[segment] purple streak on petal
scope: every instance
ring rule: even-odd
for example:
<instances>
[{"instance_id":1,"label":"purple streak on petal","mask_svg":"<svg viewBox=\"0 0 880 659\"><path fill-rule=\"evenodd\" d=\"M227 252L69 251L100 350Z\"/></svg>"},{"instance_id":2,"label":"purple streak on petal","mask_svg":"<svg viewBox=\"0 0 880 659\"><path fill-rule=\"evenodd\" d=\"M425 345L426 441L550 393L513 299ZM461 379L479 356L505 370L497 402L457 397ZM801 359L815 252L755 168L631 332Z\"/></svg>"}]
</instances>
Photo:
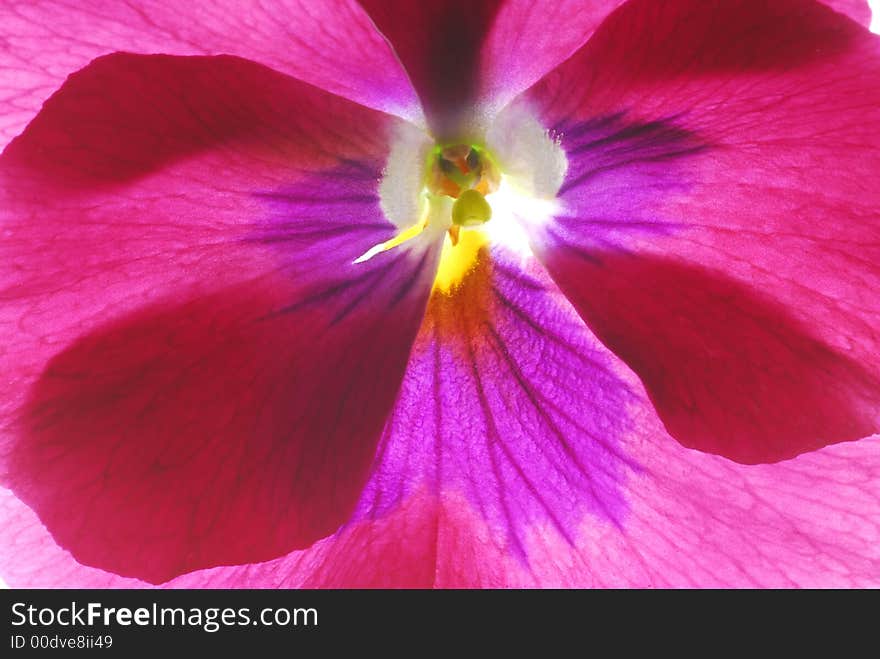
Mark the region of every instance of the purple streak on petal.
<instances>
[{"instance_id":1,"label":"purple streak on petal","mask_svg":"<svg viewBox=\"0 0 880 659\"><path fill-rule=\"evenodd\" d=\"M278 255L280 265L294 280L313 279L309 274L319 268L330 275L311 283L295 301L278 309L275 313L295 313L305 308L331 304L337 311L330 320L331 325L337 324L378 289L391 288L391 292L383 302L388 312L410 295L413 288L432 276L437 254L425 242L411 243L362 263L352 262L369 248L393 237L398 229L384 218L375 186L381 175L383 161L347 162L331 170L314 174L278 191L256 193L255 197L265 204L268 213L245 242L267 245Z\"/></svg>"},{"instance_id":2,"label":"purple streak on petal","mask_svg":"<svg viewBox=\"0 0 880 659\"><path fill-rule=\"evenodd\" d=\"M568 119L559 120L551 127L551 134L559 138L568 158L569 167L558 195L564 209L547 229L554 241L560 241L559 231L569 240L575 238L583 244L617 247L625 240L631 240L634 234L667 234L677 231L678 223L657 214L655 200L671 192L686 191L691 184L686 164L688 159L709 149L708 145L692 132L679 128L674 117L651 121L627 119L625 111L584 121Z\"/></svg>"},{"instance_id":3,"label":"purple streak on petal","mask_svg":"<svg viewBox=\"0 0 880 659\"><path fill-rule=\"evenodd\" d=\"M344 162L328 170L306 175L295 183L281 188L256 192L254 196L265 207L265 215L246 240L253 243L270 245L278 254L281 260L297 273L303 268L311 269L326 264L339 267L349 264L370 247L389 239L396 233L396 227L383 217L376 185L381 176L384 159L365 160L361 162ZM359 264L353 269L360 272L368 268L364 264Z\"/></svg>"},{"instance_id":4,"label":"purple streak on petal","mask_svg":"<svg viewBox=\"0 0 880 659\"><path fill-rule=\"evenodd\" d=\"M435 293L415 346L394 413L386 427L373 473L354 520L386 515L411 493L425 488L436 493L462 493L510 549L526 560L526 533L535 525L549 523L572 543L587 511L618 525L628 510L620 486L625 477L639 468L620 451L618 440L631 426L626 407L636 398L614 372L610 358L534 260L523 267L514 256L496 247L451 297Z\"/></svg>"}]
</instances>

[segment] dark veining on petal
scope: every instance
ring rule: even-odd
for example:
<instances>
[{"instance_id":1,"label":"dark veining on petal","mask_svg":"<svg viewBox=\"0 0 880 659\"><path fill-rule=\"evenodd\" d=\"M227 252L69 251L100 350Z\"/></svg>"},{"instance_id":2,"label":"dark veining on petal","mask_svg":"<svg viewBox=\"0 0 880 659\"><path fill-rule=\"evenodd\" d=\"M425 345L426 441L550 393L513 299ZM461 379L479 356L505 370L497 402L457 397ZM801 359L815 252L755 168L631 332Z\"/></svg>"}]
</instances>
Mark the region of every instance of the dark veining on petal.
<instances>
[{"instance_id":1,"label":"dark veining on petal","mask_svg":"<svg viewBox=\"0 0 880 659\"><path fill-rule=\"evenodd\" d=\"M611 362L536 263L525 271L504 250L495 249L490 260L486 251L454 295L433 296L393 416L388 422L369 484L354 519L391 513L409 494L426 488L437 495L463 493L501 542L528 566L530 534L547 524L569 543L576 543L585 514L590 513L618 527L626 517L627 505L620 490L623 480L640 469L620 447L620 438L629 431L628 407L637 397L614 373Z\"/></svg>"},{"instance_id":2,"label":"dark veining on petal","mask_svg":"<svg viewBox=\"0 0 880 659\"><path fill-rule=\"evenodd\" d=\"M568 172L558 195L569 207L578 209L565 219L572 224L596 224L598 228L619 223L624 228L634 228L636 224L643 224L645 229L665 231L671 228L668 224L661 225L653 218L634 215L640 201L660 192L685 189L688 185L682 162L709 149L710 145L694 133L678 126L680 116L647 121L627 118L627 112L614 114L585 121L569 120L558 122L550 132L560 137L563 148L570 157ZM614 194L626 194L626 204L615 198Z\"/></svg>"}]
</instances>

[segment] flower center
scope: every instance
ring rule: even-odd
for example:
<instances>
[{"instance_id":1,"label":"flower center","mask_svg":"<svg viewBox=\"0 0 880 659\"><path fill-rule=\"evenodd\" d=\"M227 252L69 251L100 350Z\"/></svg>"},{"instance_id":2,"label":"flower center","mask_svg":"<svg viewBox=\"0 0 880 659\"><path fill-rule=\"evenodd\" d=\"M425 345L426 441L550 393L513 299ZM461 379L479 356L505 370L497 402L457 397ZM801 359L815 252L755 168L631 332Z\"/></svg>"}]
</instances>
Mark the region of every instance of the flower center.
<instances>
[{"instance_id":1,"label":"flower center","mask_svg":"<svg viewBox=\"0 0 880 659\"><path fill-rule=\"evenodd\" d=\"M437 143L417 127L401 125L391 141L389 156L379 184L380 204L385 217L399 229L396 236L373 247L356 259L354 263L362 263L385 251L418 243L443 241L434 287L435 292L452 294L487 253L490 242L527 258L532 252L524 227L548 222L560 208L556 198L567 169L567 160L557 140L524 108L514 107L495 116L480 142Z\"/></svg>"},{"instance_id":2,"label":"flower center","mask_svg":"<svg viewBox=\"0 0 880 659\"><path fill-rule=\"evenodd\" d=\"M421 196L423 200L420 219L414 224L404 229L392 239L373 247L354 262L363 262L382 252L398 246L420 235L428 227L446 231L448 236L444 244L435 287L447 291L473 267L480 249L487 241L482 232L469 230L478 229L492 218L492 208L485 196L497 192L501 184L500 170L488 152L480 146L460 143L451 145L435 145L429 152L424 167ZM467 235L463 241L462 229Z\"/></svg>"},{"instance_id":3,"label":"flower center","mask_svg":"<svg viewBox=\"0 0 880 659\"><path fill-rule=\"evenodd\" d=\"M453 247L458 244L462 228L477 227L489 221L492 215L492 209L485 196L498 190L501 178L498 168L485 150L476 145L456 144L446 146L438 145L432 150L428 158L426 178L426 189L430 195L450 197L454 199L451 210L451 225L448 230Z\"/></svg>"}]
</instances>

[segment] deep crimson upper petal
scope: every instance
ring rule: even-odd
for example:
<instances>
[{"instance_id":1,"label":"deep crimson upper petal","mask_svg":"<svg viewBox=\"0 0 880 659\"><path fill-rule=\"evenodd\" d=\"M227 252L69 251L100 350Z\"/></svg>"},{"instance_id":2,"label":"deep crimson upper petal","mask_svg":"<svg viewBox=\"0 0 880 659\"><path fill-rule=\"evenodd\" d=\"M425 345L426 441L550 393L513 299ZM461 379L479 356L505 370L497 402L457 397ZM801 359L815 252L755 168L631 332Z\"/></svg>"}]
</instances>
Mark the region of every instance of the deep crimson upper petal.
<instances>
[{"instance_id":1,"label":"deep crimson upper petal","mask_svg":"<svg viewBox=\"0 0 880 659\"><path fill-rule=\"evenodd\" d=\"M361 7L353 0L279 0L269 3L253 0L211 0L186 4L167 0L140 0L134 4L112 0L85 0L73 3L60 0L25 0L0 3L0 148L17 135L38 112L41 104L72 74L94 58L117 51L148 54L201 55L231 54L253 60L358 102L419 122L423 121L418 101L404 71Z\"/></svg>"},{"instance_id":2,"label":"deep crimson upper petal","mask_svg":"<svg viewBox=\"0 0 880 659\"><path fill-rule=\"evenodd\" d=\"M100 59L72 77L1 157L0 291L5 342L3 354L3 482L36 511L58 542L83 563L156 583L197 568L269 559L332 533L348 518L364 483L386 415L394 399L431 284L437 250L420 242L356 265L352 260L397 231L381 212L377 191L392 131L405 128L405 122L326 93L248 61L232 58L114 55Z\"/></svg>"},{"instance_id":3,"label":"deep crimson upper petal","mask_svg":"<svg viewBox=\"0 0 880 659\"><path fill-rule=\"evenodd\" d=\"M564 209L534 240L551 272L602 340L639 373L670 432L685 445L746 462L776 461L834 442L862 438L880 428L880 344L874 328L880 324L880 190L875 184L880 164L880 41L860 26L816 3L739 1L655 3L633 0L612 16L582 51L522 99L536 109L568 154L569 168L559 196Z\"/></svg>"}]
</instances>

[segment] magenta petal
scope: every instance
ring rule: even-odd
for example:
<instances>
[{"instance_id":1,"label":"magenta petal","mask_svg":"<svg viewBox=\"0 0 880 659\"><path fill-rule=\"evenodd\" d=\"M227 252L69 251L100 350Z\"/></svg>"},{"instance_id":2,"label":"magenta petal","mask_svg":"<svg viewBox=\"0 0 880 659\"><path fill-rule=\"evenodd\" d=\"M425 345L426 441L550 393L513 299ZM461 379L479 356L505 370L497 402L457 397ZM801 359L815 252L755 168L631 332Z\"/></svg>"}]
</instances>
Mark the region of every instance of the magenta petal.
<instances>
[{"instance_id":1,"label":"magenta petal","mask_svg":"<svg viewBox=\"0 0 880 659\"><path fill-rule=\"evenodd\" d=\"M437 250L421 242L355 265L352 260L397 230L381 214L377 192L391 133L401 122L240 59L118 55L100 59L71 78L0 159L2 190L2 322L7 341L3 355L3 482L36 511L57 542L82 563L156 583L198 568L271 559L334 532L349 516L364 484L387 412L393 402L430 288Z\"/></svg>"},{"instance_id":2,"label":"magenta petal","mask_svg":"<svg viewBox=\"0 0 880 659\"><path fill-rule=\"evenodd\" d=\"M210 571L182 577L173 585L305 587L766 586L875 586L880 584L880 440L876 438L824 448L789 461L768 465L743 465L712 455L683 448L666 434L637 378L602 348L540 270L493 249L493 265L483 264L454 299L434 298L416 344L398 401L380 446L376 467L353 520L336 534L309 549L263 565Z\"/></svg>"},{"instance_id":3,"label":"magenta petal","mask_svg":"<svg viewBox=\"0 0 880 659\"><path fill-rule=\"evenodd\" d=\"M848 16L866 27L870 26L872 15L872 10L867 0L822 0L823 3L831 7L836 11Z\"/></svg>"},{"instance_id":4,"label":"magenta petal","mask_svg":"<svg viewBox=\"0 0 880 659\"><path fill-rule=\"evenodd\" d=\"M518 259L500 249L494 249L451 297L436 292L429 304L427 317L416 341L399 397L379 448L377 463L354 520L385 518L411 497L460 498L503 550L529 565L528 538L535 528L547 526L574 544L579 526L588 518L615 525L624 523L628 510L621 484L637 467L620 451L620 441L633 427L627 408L634 394L615 371L615 365L540 267L534 261L523 269Z\"/></svg>"},{"instance_id":5,"label":"magenta petal","mask_svg":"<svg viewBox=\"0 0 880 659\"><path fill-rule=\"evenodd\" d=\"M265 563L211 569L183 575L167 584L172 587L579 587L587 586L848 587L880 585L880 437L828 447L779 464L748 466L682 447L666 435L637 379L584 330L575 314L537 267L523 269L496 250L505 271L492 277L498 305L485 332L438 344L428 325L418 339L396 409L381 444L380 457L354 518L335 534L305 549ZM32 520L29 512L0 497L8 541L0 546L3 573L13 585L136 585L72 562ZM523 388L490 370L483 375L496 427L505 431L491 441L480 400L470 398L466 361L453 372L434 369L450 347L472 343L482 366L504 365L489 327L510 341L509 354L520 367L530 391L559 394L537 406ZM586 431L575 429L567 436L571 451L549 429L552 422L566 423L561 412L569 412ZM425 393L436 393L438 383L463 405L438 407ZM504 314L500 294L508 295L522 313ZM30 558L6 567L10 551ZM544 320L547 326L535 332L526 318ZM450 431L436 439L431 433L440 424ZM499 472L484 469L494 454ZM457 318L467 325L475 319L466 312ZM524 487L527 478L538 484L534 490Z\"/></svg>"},{"instance_id":6,"label":"magenta petal","mask_svg":"<svg viewBox=\"0 0 880 659\"><path fill-rule=\"evenodd\" d=\"M580 528L574 545L551 527L538 525L526 535L528 564L510 550L466 499L455 493L438 497L423 490L413 492L387 515L360 520L306 550L260 564L216 568L184 575L168 583L169 587L393 587L416 586L459 587L877 587L880 583L880 517L877 486L880 481L880 437L828 447L780 464L747 466L683 448L664 435L644 398L628 409L639 410L639 431L626 437L622 448L644 467L641 474L625 483L631 512L620 527L590 516ZM6 541L0 545L0 564L7 582L19 586L131 586L139 583L77 564L57 546L27 510L0 494L0 512L3 516Z\"/></svg>"},{"instance_id":7,"label":"magenta petal","mask_svg":"<svg viewBox=\"0 0 880 659\"><path fill-rule=\"evenodd\" d=\"M880 346L873 328L880 324L880 224L880 189L874 183L880 169L880 40L851 21L816 3L711 2L681 1L662 5L636 0L616 11L581 52L527 94L548 127L560 136L570 166L559 196L564 210L533 239L550 271L598 335L640 375L669 431L685 445L748 463L780 460L835 442L857 439L880 429Z\"/></svg>"},{"instance_id":8,"label":"magenta petal","mask_svg":"<svg viewBox=\"0 0 880 659\"><path fill-rule=\"evenodd\" d=\"M777 465L743 466L725 459L684 449L666 437L643 399L627 408L638 417L639 429L622 437L620 449L642 468L624 481L629 512L620 524L589 515L569 538L551 523L536 523L522 533L527 562L485 520L481 509L452 490L428 506L423 492L416 491L388 516L403 533L381 535L383 554L399 557L403 577L413 565L409 529L419 534L419 543L430 537L433 551L421 557L422 574L434 565L434 587L876 587L880 582L880 507L877 502L880 467L880 438L831 447ZM290 557L275 568L276 574L293 567L293 579L300 579L306 567L332 585L347 585L347 565L327 550ZM332 546L356 560L358 554L342 542ZM217 573L217 585L232 584ZM366 533L365 522L352 532ZM243 583L260 583L254 574Z\"/></svg>"},{"instance_id":9,"label":"magenta petal","mask_svg":"<svg viewBox=\"0 0 880 659\"><path fill-rule=\"evenodd\" d=\"M623 0L507 0L500 8L482 47L480 75L480 96L483 103L491 109L500 109L518 93L526 89L568 58L584 43L601 23Z\"/></svg>"},{"instance_id":10,"label":"magenta petal","mask_svg":"<svg viewBox=\"0 0 880 659\"><path fill-rule=\"evenodd\" d=\"M479 53L501 1L443 0L432 2L400 2L396 0L360 0L377 27L390 41L420 97L430 126L439 139L460 139L458 132L462 124L470 120L471 107L477 94Z\"/></svg>"},{"instance_id":11,"label":"magenta petal","mask_svg":"<svg viewBox=\"0 0 880 659\"><path fill-rule=\"evenodd\" d=\"M258 0L214 0L208 3L182 3L165 0L140 0L135 4L110 0L84 0L76 3L54 0L3 2L0 10L0 148L21 131L36 114L44 100L59 87L67 76L97 57L116 51L150 54L199 55L229 54L251 59L358 102L417 121L422 121L417 98L394 54L355 0L310 0L306 2L262 2Z\"/></svg>"},{"instance_id":12,"label":"magenta petal","mask_svg":"<svg viewBox=\"0 0 880 659\"><path fill-rule=\"evenodd\" d=\"M486 112L492 114L567 58L585 42L600 22L624 0L595 0L585 3L580 0L493 0L478 2L467 0L449 0L403 3L392 0L360 0L377 26L392 44L422 100L431 128L440 139L459 139L483 119L473 115Z\"/></svg>"}]
</instances>

